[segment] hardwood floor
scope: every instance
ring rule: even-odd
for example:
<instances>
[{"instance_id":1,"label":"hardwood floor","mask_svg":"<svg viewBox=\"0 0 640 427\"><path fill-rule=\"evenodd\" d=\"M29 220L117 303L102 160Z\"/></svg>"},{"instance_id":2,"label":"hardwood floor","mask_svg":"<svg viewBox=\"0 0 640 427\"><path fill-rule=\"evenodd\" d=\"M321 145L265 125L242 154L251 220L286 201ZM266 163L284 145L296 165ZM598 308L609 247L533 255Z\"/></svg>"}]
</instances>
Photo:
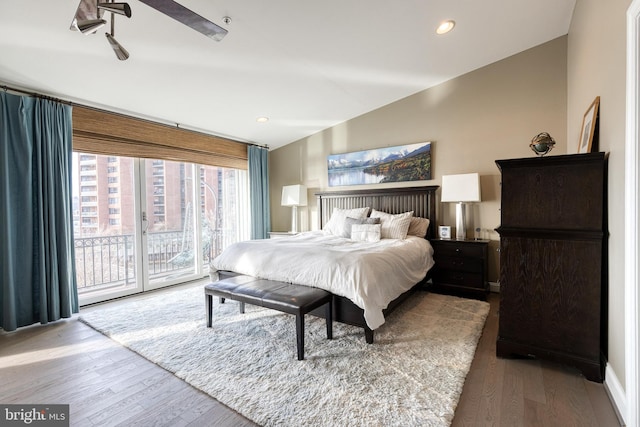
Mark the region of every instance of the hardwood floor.
<instances>
[{"instance_id":1,"label":"hardwood floor","mask_svg":"<svg viewBox=\"0 0 640 427\"><path fill-rule=\"evenodd\" d=\"M0 332L0 404L23 403L70 404L71 426L219 426L240 427L257 425L158 366L116 343L76 319L61 321L44 326L36 325L10 333ZM100 310L100 304L86 310ZM115 301L107 304L119 304Z\"/></svg>"},{"instance_id":2,"label":"hardwood floor","mask_svg":"<svg viewBox=\"0 0 640 427\"><path fill-rule=\"evenodd\" d=\"M491 309L458 405L453 422L451 427L472 426L510 426L604 427L621 426L603 384L588 381L574 368L542 361L523 359L504 359L495 357L495 344L498 332L499 294L490 294Z\"/></svg>"},{"instance_id":3,"label":"hardwood floor","mask_svg":"<svg viewBox=\"0 0 640 427\"><path fill-rule=\"evenodd\" d=\"M107 338L74 318L44 326L36 325L10 333L0 332L0 403L25 403L70 404L71 425L76 426L136 426L251 426L255 424L159 367ZM620 425L602 384L589 382L573 369L543 362L528 360L496 359L495 354L499 298L493 294L490 298L491 310L460 400L452 426L592 426L611 427Z\"/></svg>"}]
</instances>

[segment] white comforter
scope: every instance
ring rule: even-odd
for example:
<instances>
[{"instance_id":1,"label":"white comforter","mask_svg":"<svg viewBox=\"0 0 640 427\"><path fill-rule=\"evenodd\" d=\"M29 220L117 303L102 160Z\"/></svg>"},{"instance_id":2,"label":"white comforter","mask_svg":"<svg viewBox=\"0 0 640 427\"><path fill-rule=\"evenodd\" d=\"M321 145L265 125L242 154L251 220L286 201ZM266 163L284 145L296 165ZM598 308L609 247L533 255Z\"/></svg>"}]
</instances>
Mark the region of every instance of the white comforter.
<instances>
[{"instance_id":1,"label":"white comforter","mask_svg":"<svg viewBox=\"0 0 640 427\"><path fill-rule=\"evenodd\" d=\"M363 309L366 322L371 329L376 329L385 322L382 310L393 300L424 278L427 272L433 265L433 249L427 240L409 235L405 240L385 239L375 243L357 242L320 231L314 231L283 238L247 241L233 244L210 263L213 270L227 270L256 277L318 287L347 298Z\"/></svg>"}]
</instances>

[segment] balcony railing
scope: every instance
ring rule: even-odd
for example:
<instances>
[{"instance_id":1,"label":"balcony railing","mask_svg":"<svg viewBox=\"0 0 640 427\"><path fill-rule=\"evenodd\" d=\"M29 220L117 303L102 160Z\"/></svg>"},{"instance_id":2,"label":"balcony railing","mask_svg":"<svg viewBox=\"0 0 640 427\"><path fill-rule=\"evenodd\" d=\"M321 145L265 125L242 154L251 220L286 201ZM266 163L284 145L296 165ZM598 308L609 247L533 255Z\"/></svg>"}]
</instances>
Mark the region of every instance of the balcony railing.
<instances>
[{"instance_id":1,"label":"balcony railing","mask_svg":"<svg viewBox=\"0 0 640 427\"><path fill-rule=\"evenodd\" d=\"M100 289L113 286L127 285L135 282L135 258L134 235L115 235L113 236L78 238L74 239L77 284L79 292Z\"/></svg>"},{"instance_id":2,"label":"balcony railing","mask_svg":"<svg viewBox=\"0 0 640 427\"><path fill-rule=\"evenodd\" d=\"M135 240L133 234L74 238L77 284L79 293L133 285L136 280L135 255ZM193 270L194 266L193 255L193 248L189 248L189 242L183 241L183 231L174 232L160 232L148 234L148 268L150 280L169 274ZM203 243L204 265L208 266L209 260L216 256L222 251L224 230L215 230L212 237Z\"/></svg>"}]
</instances>

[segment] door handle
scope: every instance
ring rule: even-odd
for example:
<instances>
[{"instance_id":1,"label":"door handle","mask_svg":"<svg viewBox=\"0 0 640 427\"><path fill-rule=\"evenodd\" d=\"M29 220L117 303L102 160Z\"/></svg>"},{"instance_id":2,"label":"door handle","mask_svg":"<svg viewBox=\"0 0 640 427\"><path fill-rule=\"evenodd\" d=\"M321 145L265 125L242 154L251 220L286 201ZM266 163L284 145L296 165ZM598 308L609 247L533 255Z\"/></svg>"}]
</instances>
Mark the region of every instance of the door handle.
<instances>
[{"instance_id":1,"label":"door handle","mask_svg":"<svg viewBox=\"0 0 640 427\"><path fill-rule=\"evenodd\" d=\"M147 213L143 211L142 214L142 227L143 225L142 234L145 235L146 235L148 230L149 222L147 218Z\"/></svg>"}]
</instances>

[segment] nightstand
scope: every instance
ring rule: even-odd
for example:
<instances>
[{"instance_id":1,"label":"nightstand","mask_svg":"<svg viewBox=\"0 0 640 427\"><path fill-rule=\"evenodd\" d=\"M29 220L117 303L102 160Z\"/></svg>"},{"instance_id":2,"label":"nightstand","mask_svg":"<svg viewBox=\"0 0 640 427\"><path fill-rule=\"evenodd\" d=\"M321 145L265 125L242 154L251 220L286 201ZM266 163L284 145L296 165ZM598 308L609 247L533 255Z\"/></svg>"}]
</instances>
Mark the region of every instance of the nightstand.
<instances>
[{"instance_id":1,"label":"nightstand","mask_svg":"<svg viewBox=\"0 0 640 427\"><path fill-rule=\"evenodd\" d=\"M293 236L299 234L296 232L290 232L292 231L285 232L281 232L273 231L268 233L270 239L280 238L284 237Z\"/></svg>"},{"instance_id":2,"label":"nightstand","mask_svg":"<svg viewBox=\"0 0 640 427\"><path fill-rule=\"evenodd\" d=\"M434 291L448 292L467 295L486 299L489 289L487 277L488 263L488 248L489 240L466 240L444 239L432 239L431 243L434 249L434 256L435 264L432 277Z\"/></svg>"}]
</instances>

